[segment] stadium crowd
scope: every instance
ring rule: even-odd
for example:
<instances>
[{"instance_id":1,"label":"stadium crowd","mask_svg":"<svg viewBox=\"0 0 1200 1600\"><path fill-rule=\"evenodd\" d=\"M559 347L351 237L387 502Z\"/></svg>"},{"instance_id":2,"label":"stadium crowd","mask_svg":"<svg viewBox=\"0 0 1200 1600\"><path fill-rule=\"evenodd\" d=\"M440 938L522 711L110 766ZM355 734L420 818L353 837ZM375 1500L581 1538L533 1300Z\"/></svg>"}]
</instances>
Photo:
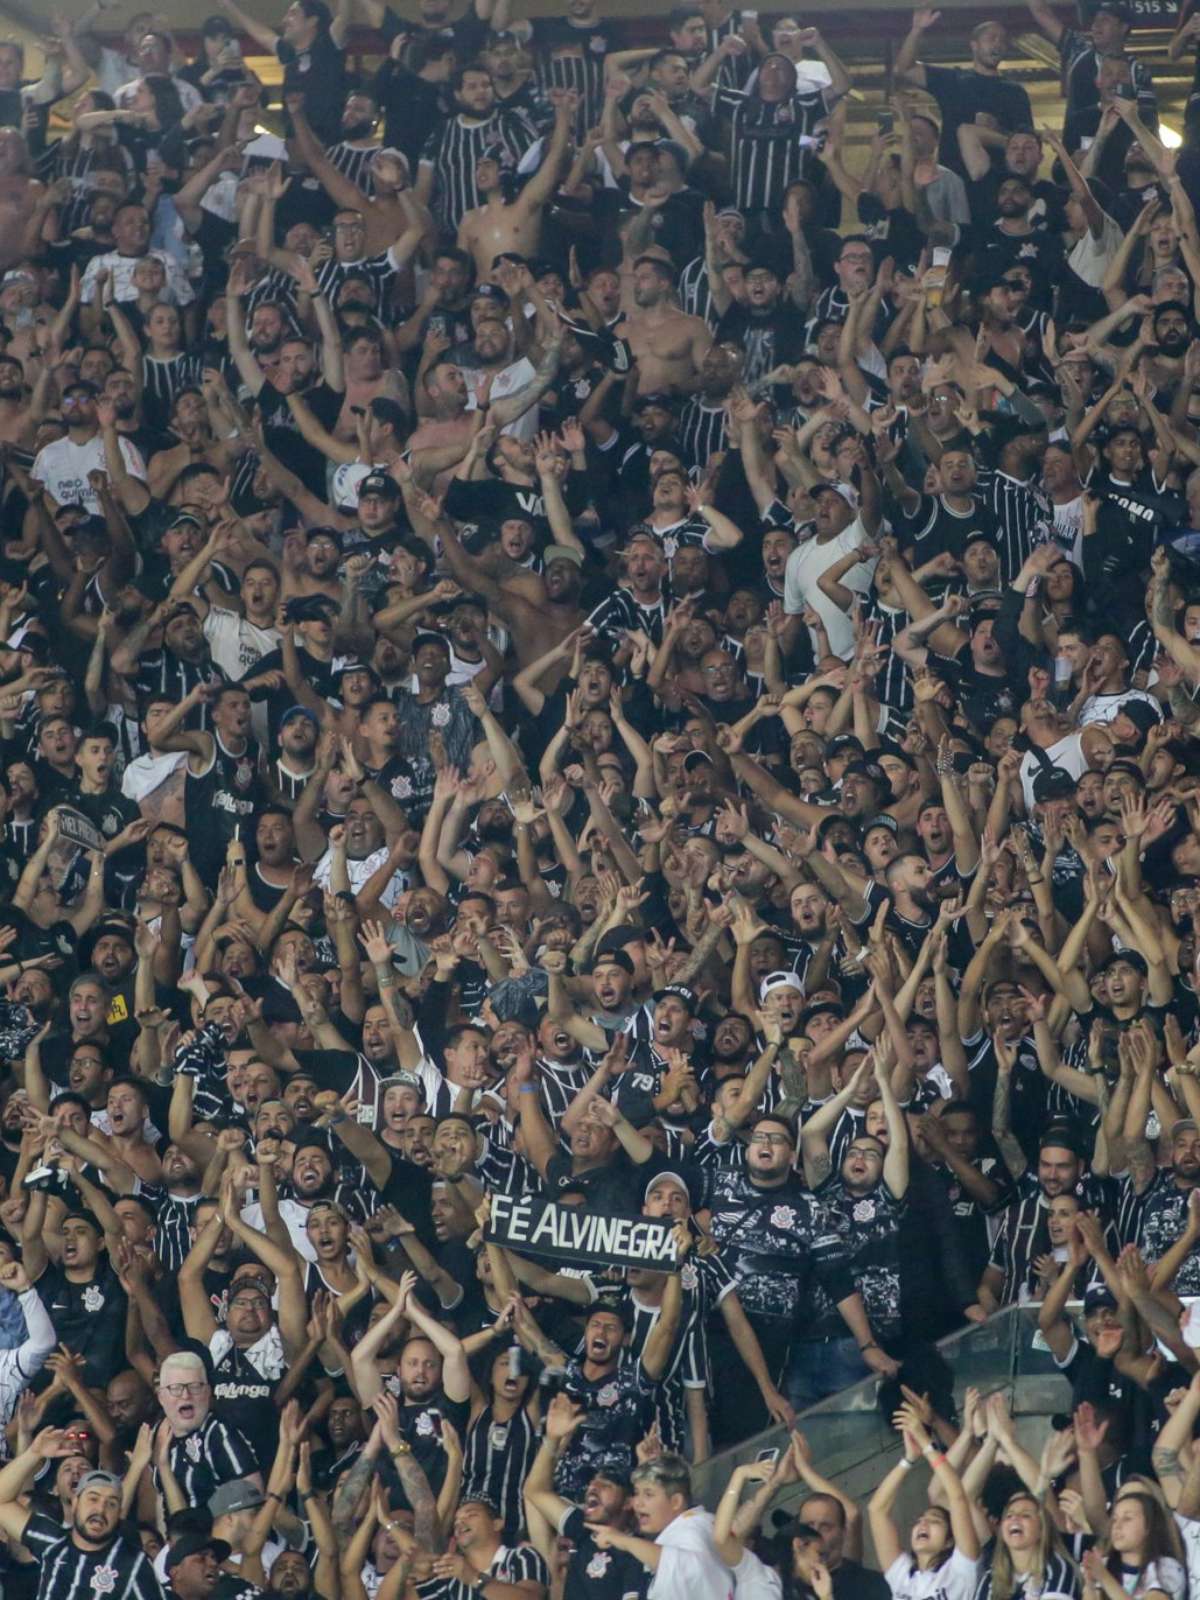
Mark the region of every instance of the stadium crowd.
<instances>
[{"instance_id":1,"label":"stadium crowd","mask_svg":"<svg viewBox=\"0 0 1200 1600\"><path fill-rule=\"evenodd\" d=\"M293 0L273 27L224 0L189 60L160 17L93 7L55 25L36 81L17 43L0 45L0 1585L20 1600L1111 1600L1200 1598L1200 62L1180 137L1168 136L1125 0L1079 16L1030 0L1028 20L1062 57L1063 127L1037 128L1002 25L917 10L882 91L859 87L820 28L707 0L624 27L586 0L530 22L507 0L421 0L415 21L380 0ZM956 1394L942 1338L1027 1303L1029 1329L1072 1393L1038 1454L997 1395ZM822 1474L796 1414L866 1379L902 1453L865 1504ZM776 1422L786 1444L732 1470L705 1511L691 1469ZM852 91L879 116L865 169L846 131ZM1185 3L1169 53L1197 57L1200 17ZM910 1528L895 1509L913 1474L929 1497ZM275 104L242 49L279 62Z\"/></svg>"}]
</instances>

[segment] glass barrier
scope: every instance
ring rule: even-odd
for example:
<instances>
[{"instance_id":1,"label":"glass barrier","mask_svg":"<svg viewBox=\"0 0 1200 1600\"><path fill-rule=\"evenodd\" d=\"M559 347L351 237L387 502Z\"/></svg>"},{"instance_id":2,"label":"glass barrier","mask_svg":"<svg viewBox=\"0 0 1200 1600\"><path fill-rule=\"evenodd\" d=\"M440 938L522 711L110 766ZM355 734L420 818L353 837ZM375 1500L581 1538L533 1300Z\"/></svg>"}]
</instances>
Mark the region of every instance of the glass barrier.
<instances>
[{"instance_id":1,"label":"glass barrier","mask_svg":"<svg viewBox=\"0 0 1200 1600\"><path fill-rule=\"evenodd\" d=\"M1056 1367L1037 1330L1038 1305L1007 1308L980 1325L972 1325L942 1341L938 1347L953 1374L956 1400L960 1407L967 1387L975 1387L985 1394L1005 1390L1013 1417L1046 1417L1069 1408L1070 1387ZM798 1422L811 1448L815 1467L858 1497L869 1493L892 1464L898 1449L896 1435L880 1413L877 1401L879 1381L873 1376L803 1411ZM693 1471L697 1498L714 1508L733 1468L769 1448L787 1448L787 1430L777 1426L715 1456Z\"/></svg>"}]
</instances>

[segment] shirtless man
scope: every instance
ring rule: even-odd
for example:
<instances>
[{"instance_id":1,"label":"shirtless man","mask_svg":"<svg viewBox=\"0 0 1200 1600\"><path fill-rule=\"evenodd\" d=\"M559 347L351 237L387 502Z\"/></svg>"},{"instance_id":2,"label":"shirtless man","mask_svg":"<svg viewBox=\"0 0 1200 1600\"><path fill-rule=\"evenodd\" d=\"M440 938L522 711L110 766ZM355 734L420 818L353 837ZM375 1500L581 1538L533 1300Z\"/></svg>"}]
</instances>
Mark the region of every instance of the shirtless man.
<instances>
[{"instance_id":1,"label":"shirtless man","mask_svg":"<svg viewBox=\"0 0 1200 1600\"><path fill-rule=\"evenodd\" d=\"M400 151L381 148L372 160L370 170L374 194L368 204L361 190L333 164L302 112L300 97L289 95L287 105L293 124L290 149L308 168L338 208L362 212L365 228L363 255L367 258L383 253L413 225L420 224L423 239L434 237L432 219L427 208L418 200L411 186L408 162ZM276 203L286 190L288 181L280 171L271 171L267 193Z\"/></svg>"},{"instance_id":2,"label":"shirtless man","mask_svg":"<svg viewBox=\"0 0 1200 1600\"><path fill-rule=\"evenodd\" d=\"M510 199L513 176L502 171L498 161L487 157L476 165L476 185L479 193L486 196L484 204L466 212L458 227L457 246L472 255L479 280L484 280L491 274L496 257L506 253L519 254L530 260L539 254L544 209L558 185L579 98L573 91L557 89L549 91L556 110L552 135L541 165L533 178Z\"/></svg>"},{"instance_id":3,"label":"shirtless man","mask_svg":"<svg viewBox=\"0 0 1200 1600\"><path fill-rule=\"evenodd\" d=\"M26 227L44 190L43 184L31 176L31 160L24 138L16 128L0 127L0 268L7 269L19 261Z\"/></svg>"},{"instance_id":4,"label":"shirtless man","mask_svg":"<svg viewBox=\"0 0 1200 1600\"><path fill-rule=\"evenodd\" d=\"M642 255L634 262L633 297L638 312L628 313L616 330L628 340L638 364L638 394L655 392L690 393L699 387L701 364L712 343L712 334L704 320L683 313L675 302L674 273L670 264L654 255Z\"/></svg>"},{"instance_id":5,"label":"shirtless man","mask_svg":"<svg viewBox=\"0 0 1200 1600\"><path fill-rule=\"evenodd\" d=\"M42 419L44 408L43 397L47 386L43 381L34 391L32 400L27 400L23 369L20 361L7 353L0 357L0 443L26 448L32 446Z\"/></svg>"},{"instance_id":6,"label":"shirtless man","mask_svg":"<svg viewBox=\"0 0 1200 1600\"><path fill-rule=\"evenodd\" d=\"M345 388L345 399L334 430L335 438L346 443L355 443L358 439L358 412L364 412L372 400L382 397L393 400L411 415L411 400L406 380L402 374L386 365L382 340L377 331L368 327L355 330L345 335L343 373Z\"/></svg>"},{"instance_id":7,"label":"shirtless man","mask_svg":"<svg viewBox=\"0 0 1200 1600\"><path fill-rule=\"evenodd\" d=\"M544 574L539 575L510 561L499 552L486 552L481 558L470 555L461 544L454 522L442 517L433 524L452 576L464 589L486 601L489 608L510 629L519 665L523 668L550 652L578 627L584 616L579 601L582 590L581 560L575 552L551 545ZM437 504L429 503L425 508L432 518L438 514Z\"/></svg>"}]
</instances>

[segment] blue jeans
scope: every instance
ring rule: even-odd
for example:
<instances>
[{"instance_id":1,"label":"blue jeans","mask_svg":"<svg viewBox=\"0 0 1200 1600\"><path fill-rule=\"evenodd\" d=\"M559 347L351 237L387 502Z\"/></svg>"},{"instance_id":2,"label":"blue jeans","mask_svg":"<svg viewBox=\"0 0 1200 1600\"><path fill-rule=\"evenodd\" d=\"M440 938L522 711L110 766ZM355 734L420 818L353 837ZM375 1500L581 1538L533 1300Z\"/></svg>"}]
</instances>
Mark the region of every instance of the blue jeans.
<instances>
[{"instance_id":1,"label":"blue jeans","mask_svg":"<svg viewBox=\"0 0 1200 1600\"><path fill-rule=\"evenodd\" d=\"M825 1341L802 1341L793 1344L786 1374L786 1392L788 1400L797 1410L801 1410L860 1381L870 1373L853 1336L847 1335Z\"/></svg>"}]
</instances>

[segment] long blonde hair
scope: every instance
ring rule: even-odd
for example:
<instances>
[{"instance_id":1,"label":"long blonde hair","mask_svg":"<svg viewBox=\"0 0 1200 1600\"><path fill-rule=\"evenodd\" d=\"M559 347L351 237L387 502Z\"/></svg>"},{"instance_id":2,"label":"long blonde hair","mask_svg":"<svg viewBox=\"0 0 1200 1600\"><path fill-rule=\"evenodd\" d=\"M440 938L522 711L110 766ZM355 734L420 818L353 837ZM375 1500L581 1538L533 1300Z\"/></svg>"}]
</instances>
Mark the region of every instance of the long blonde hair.
<instances>
[{"instance_id":1,"label":"long blonde hair","mask_svg":"<svg viewBox=\"0 0 1200 1600\"><path fill-rule=\"evenodd\" d=\"M1004 1505L999 1521L1001 1527L1010 1507L1019 1501L1025 1501L1036 1507L1040 1528L1036 1556L1036 1573L1043 1576L1053 1555L1068 1559L1066 1551L1044 1504L1039 1502L1027 1489L1021 1489L1010 1495ZM1015 1600L1019 1581L1010 1552L998 1527L991 1571L992 1577L991 1600Z\"/></svg>"}]
</instances>

